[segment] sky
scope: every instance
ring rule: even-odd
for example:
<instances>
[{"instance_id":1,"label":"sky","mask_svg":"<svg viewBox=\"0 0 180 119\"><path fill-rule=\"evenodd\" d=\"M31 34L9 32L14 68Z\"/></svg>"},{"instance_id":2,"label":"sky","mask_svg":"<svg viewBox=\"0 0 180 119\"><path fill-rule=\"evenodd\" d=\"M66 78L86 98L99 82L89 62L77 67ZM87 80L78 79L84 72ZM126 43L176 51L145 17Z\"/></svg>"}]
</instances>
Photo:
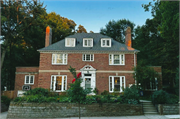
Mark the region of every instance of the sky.
<instances>
[{"instance_id":1,"label":"sky","mask_svg":"<svg viewBox=\"0 0 180 119\"><path fill-rule=\"evenodd\" d=\"M44 6L46 6L46 9L47 13L54 12L59 15L66 18L73 20L77 25L76 28L80 25L84 26L84 28L88 31L86 32L92 31L95 33L99 33L101 28L105 28L105 25L111 20L115 20L115 21L123 19L127 19L136 24L135 28L138 25L142 26L148 18L152 18L151 13L152 12L145 12L143 6L142 8L142 4L147 4L153 0L110 0L112 1L106 0L79 0L41 0L39 1L44 2Z\"/></svg>"}]
</instances>

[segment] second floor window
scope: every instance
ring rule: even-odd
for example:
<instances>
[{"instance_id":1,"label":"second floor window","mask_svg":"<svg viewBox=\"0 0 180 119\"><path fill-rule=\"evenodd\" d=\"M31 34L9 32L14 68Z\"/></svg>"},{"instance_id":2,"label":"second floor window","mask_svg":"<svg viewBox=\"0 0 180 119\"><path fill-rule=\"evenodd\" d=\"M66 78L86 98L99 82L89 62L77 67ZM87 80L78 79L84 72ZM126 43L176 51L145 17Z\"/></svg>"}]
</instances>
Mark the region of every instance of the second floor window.
<instances>
[{"instance_id":1,"label":"second floor window","mask_svg":"<svg viewBox=\"0 0 180 119\"><path fill-rule=\"evenodd\" d=\"M62 65L67 64L67 54L52 54L52 64L61 64Z\"/></svg>"},{"instance_id":2,"label":"second floor window","mask_svg":"<svg viewBox=\"0 0 180 119\"><path fill-rule=\"evenodd\" d=\"M83 59L82 57L83 61L94 61L94 55L92 54L83 54Z\"/></svg>"},{"instance_id":3,"label":"second floor window","mask_svg":"<svg viewBox=\"0 0 180 119\"><path fill-rule=\"evenodd\" d=\"M125 61L124 54L110 54L109 57L109 65L125 65Z\"/></svg>"},{"instance_id":4,"label":"second floor window","mask_svg":"<svg viewBox=\"0 0 180 119\"><path fill-rule=\"evenodd\" d=\"M87 38L83 39L83 47L93 47L93 39L91 38Z\"/></svg>"}]
</instances>

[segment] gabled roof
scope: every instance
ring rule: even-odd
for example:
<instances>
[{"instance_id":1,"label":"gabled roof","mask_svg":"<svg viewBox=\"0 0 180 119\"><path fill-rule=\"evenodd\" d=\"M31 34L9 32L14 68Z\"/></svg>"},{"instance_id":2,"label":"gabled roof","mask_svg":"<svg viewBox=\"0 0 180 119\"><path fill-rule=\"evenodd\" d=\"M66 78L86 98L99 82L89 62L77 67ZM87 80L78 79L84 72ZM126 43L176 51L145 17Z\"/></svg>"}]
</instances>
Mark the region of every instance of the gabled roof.
<instances>
[{"instance_id":1,"label":"gabled roof","mask_svg":"<svg viewBox=\"0 0 180 119\"><path fill-rule=\"evenodd\" d=\"M87 52L85 51L92 52L110 52L121 52L119 51L125 52L129 51L130 52L138 52L140 51L130 47L128 47L124 44L120 43L116 41L112 38L111 39L111 47L101 47L101 38L110 38L109 36L103 35L99 33L76 33L76 34L65 37L68 38L74 38L76 39L76 43L75 47L65 47L65 39L62 40L43 48L38 50L38 51L43 52L52 52L61 51L66 52L71 51L76 52ZM83 38L93 38L93 47L83 47Z\"/></svg>"}]
</instances>

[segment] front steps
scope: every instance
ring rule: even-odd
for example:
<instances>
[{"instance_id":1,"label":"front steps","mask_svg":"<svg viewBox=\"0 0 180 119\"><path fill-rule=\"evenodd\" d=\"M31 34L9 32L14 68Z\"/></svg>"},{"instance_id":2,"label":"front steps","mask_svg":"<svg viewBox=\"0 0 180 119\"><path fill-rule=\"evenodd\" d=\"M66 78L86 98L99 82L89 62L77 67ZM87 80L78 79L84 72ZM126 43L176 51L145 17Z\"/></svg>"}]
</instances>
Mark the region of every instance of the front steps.
<instances>
[{"instance_id":1,"label":"front steps","mask_svg":"<svg viewBox=\"0 0 180 119\"><path fill-rule=\"evenodd\" d=\"M158 114L156 109L152 103L151 101L141 100L140 101L143 105L143 111L145 115L148 114L157 115Z\"/></svg>"}]
</instances>

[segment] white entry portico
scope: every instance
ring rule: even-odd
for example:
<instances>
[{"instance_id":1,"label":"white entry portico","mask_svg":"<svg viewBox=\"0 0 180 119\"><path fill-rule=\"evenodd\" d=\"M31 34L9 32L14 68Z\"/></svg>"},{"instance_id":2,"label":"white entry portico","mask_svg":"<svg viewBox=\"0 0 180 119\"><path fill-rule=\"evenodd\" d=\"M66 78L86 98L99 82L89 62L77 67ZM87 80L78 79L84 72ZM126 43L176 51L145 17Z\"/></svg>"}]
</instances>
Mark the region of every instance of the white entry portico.
<instances>
[{"instance_id":1,"label":"white entry portico","mask_svg":"<svg viewBox=\"0 0 180 119\"><path fill-rule=\"evenodd\" d=\"M84 89L88 88L92 88L92 92L95 88L96 86L96 69L95 69L90 65L85 65L84 67L80 69L83 81L82 80L81 87L85 88Z\"/></svg>"}]
</instances>

